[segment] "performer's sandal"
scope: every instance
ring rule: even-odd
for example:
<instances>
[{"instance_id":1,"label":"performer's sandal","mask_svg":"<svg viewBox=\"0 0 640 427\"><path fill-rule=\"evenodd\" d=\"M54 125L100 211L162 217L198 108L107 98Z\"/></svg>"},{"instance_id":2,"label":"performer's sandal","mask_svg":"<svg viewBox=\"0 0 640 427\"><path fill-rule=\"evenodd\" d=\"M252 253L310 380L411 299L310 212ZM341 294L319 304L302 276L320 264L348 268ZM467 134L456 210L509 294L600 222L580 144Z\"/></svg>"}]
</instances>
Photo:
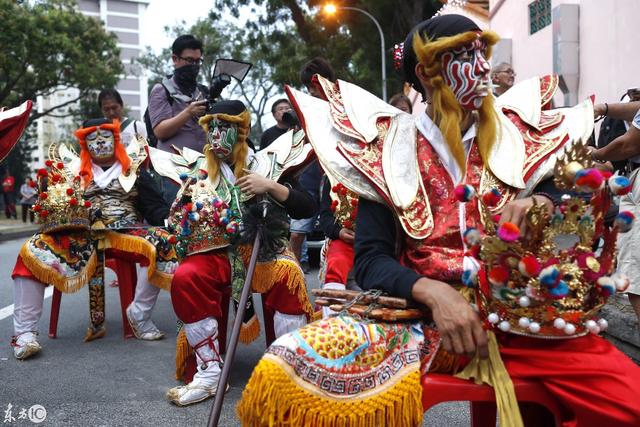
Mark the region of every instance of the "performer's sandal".
<instances>
[{"instance_id":1,"label":"performer's sandal","mask_svg":"<svg viewBox=\"0 0 640 427\"><path fill-rule=\"evenodd\" d=\"M89 326L85 334L84 338L84 342L89 342L98 339L103 338L106 334L106 328L103 324L95 328L93 325Z\"/></svg>"},{"instance_id":2,"label":"performer's sandal","mask_svg":"<svg viewBox=\"0 0 640 427\"><path fill-rule=\"evenodd\" d=\"M167 391L166 397L174 404L182 407L201 402L216 395L217 387L208 387L191 383L185 386L180 386L172 388ZM189 393L191 391L192 398L188 400L182 398ZM229 390L229 384L226 385L225 392Z\"/></svg>"},{"instance_id":3,"label":"performer's sandal","mask_svg":"<svg viewBox=\"0 0 640 427\"><path fill-rule=\"evenodd\" d=\"M165 337L165 333L161 331L149 320L140 322L136 321L134 317L131 312L133 305L133 303L127 307L126 312L127 319L132 330L134 334L137 339L150 341L159 340ZM146 323L146 331L143 331L142 323Z\"/></svg>"},{"instance_id":4,"label":"performer's sandal","mask_svg":"<svg viewBox=\"0 0 640 427\"><path fill-rule=\"evenodd\" d=\"M37 332L26 332L13 337L12 338L11 345L14 350L14 355L16 359L20 360L24 360L40 352L42 348L37 339Z\"/></svg>"}]
</instances>

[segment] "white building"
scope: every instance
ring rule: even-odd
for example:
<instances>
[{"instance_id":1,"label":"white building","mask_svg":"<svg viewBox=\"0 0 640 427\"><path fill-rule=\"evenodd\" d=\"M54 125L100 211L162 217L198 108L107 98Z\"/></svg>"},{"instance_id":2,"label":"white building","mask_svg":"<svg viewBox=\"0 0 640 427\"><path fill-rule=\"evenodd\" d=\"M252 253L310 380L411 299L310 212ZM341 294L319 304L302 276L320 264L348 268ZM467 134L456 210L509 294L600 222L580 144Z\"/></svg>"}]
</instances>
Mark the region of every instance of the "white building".
<instances>
[{"instance_id":1,"label":"white building","mask_svg":"<svg viewBox=\"0 0 640 427\"><path fill-rule=\"evenodd\" d=\"M83 14L99 19L103 22L108 32L114 32L117 36L121 59L124 65L125 73L121 77L116 87L122 96L125 106L128 110L128 115L137 119L142 116L147 104L147 82L146 77L135 69L131 62L142 52L141 40L142 20L145 11L151 0L78 0L78 7ZM46 151L51 143L59 140L78 125L69 118L44 117L38 120L37 128L38 134L38 149L33 154L33 168L41 167L45 158ZM61 104L66 99L71 99L77 96L77 91L73 89L67 89L57 92L49 97L37 99L37 107L39 111L43 111L52 106Z\"/></svg>"},{"instance_id":2,"label":"white building","mask_svg":"<svg viewBox=\"0 0 640 427\"><path fill-rule=\"evenodd\" d=\"M618 100L627 88L640 86L640 59L635 50L634 38L637 32L637 20L640 15L640 1L636 0L490 0L490 27L500 35L503 39L494 52L494 63L505 61L511 63L517 75L516 82L533 76L556 73L560 76L562 93L554 99L558 106L574 104L593 94L598 102L610 102Z\"/></svg>"}]
</instances>

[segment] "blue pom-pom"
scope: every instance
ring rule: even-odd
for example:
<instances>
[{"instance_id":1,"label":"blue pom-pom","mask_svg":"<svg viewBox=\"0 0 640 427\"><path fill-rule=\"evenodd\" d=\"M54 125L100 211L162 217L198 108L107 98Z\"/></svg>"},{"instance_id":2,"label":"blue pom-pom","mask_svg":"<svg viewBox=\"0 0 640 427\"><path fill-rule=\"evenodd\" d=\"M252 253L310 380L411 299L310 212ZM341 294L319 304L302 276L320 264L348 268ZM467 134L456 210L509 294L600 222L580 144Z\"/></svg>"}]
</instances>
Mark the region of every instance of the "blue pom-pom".
<instances>
[{"instance_id":1,"label":"blue pom-pom","mask_svg":"<svg viewBox=\"0 0 640 427\"><path fill-rule=\"evenodd\" d=\"M563 298L567 296L569 292L569 288L566 282L560 280L556 286L548 290L549 295L553 298L555 299L559 299Z\"/></svg>"},{"instance_id":2,"label":"blue pom-pom","mask_svg":"<svg viewBox=\"0 0 640 427\"><path fill-rule=\"evenodd\" d=\"M615 224L621 233L626 233L632 228L635 217L632 212L626 211L622 211L616 216L615 220Z\"/></svg>"},{"instance_id":3,"label":"blue pom-pom","mask_svg":"<svg viewBox=\"0 0 640 427\"><path fill-rule=\"evenodd\" d=\"M471 227L466 230L463 234L463 239L467 246L474 246L480 243L482 237L480 232L475 228Z\"/></svg>"},{"instance_id":4,"label":"blue pom-pom","mask_svg":"<svg viewBox=\"0 0 640 427\"><path fill-rule=\"evenodd\" d=\"M477 272L473 270L464 270L461 277L462 283L467 287L471 288L475 287L475 286L477 282Z\"/></svg>"},{"instance_id":5,"label":"blue pom-pom","mask_svg":"<svg viewBox=\"0 0 640 427\"><path fill-rule=\"evenodd\" d=\"M539 274L538 278L541 284L549 288L554 287L559 284L560 280L560 272L554 264L543 269Z\"/></svg>"},{"instance_id":6,"label":"blue pom-pom","mask_svg":"<svg viewBox=\"0 0 640 427\"><path fill-rule=\"evenodd\" d=\"M186 181L189 177L187 173L181 173L179 177L182 182Z\"/></svg>"},{"instance_id":7,"label":"blue pom-pom","mask_svg":"<svg viewBox=\"0 0 640 427\"><path fill-rule=\"evenodd\" d=\"M203 207L204 206L202 202L198 201L195 204L197 210L201 210Z\"/></svg>"}]
</instances>

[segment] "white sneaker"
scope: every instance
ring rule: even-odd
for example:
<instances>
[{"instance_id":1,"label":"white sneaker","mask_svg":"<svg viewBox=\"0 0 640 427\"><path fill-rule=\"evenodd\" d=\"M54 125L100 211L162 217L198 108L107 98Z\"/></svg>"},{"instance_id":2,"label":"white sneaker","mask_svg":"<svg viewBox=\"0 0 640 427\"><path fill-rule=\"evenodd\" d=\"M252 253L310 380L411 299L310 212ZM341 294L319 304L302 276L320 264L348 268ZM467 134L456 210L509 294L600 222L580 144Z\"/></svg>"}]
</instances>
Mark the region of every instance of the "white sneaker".
<instances>
[{"instance_id":1,"label":"white sneaker","mask_svg":"<svg viewBox=\"0 0 640 427\"><path fill-rule=\"evenodd\" d=\"M200 402L216 395L218 384L220 378L221 370L220 366L218 362L210 362L208 366L204 369L198 367L198 371L194 376L192 382L185 386L180 386L169 389L166 395L171 402L178 406L186 406ZM226 388L228 391L228 384Z\"/></svg>"},{"instance_id":2,"label":"white sneaker","mask_svg":"<svg viewBox=\"0 0 640 427\"><path fill-rule=\"evenodd\" d=\"M37 340L37 332L26 332L14 337L13 338L11 344L14 349L14 356L19 360L24 360L36 354L41 351L41 346Z\"/></svg>"},{"instance_id":3,"label":"white sneaker","mask_svg":"<svg viewBox=\"0 0 640 427\"><path fill-rule=\"evenodd\" d=\"M157 340L164 338L165 334L164 332L160 331L150 319L146 320L137 320L134 315L133 310L133 304L131 304L127 307L126 312L127 318L130 325L136 338L142 340L146 340L150 341Z\"/></svg>"}]
</instances>

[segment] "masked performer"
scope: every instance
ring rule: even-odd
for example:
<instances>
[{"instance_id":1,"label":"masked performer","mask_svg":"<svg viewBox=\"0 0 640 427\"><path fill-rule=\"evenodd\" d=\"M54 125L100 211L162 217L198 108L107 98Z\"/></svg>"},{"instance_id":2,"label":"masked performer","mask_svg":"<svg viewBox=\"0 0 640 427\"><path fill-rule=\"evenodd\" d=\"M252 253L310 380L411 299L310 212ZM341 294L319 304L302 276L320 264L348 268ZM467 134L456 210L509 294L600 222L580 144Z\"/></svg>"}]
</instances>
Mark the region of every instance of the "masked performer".
<instances>
[{"instance_id":1,"label":"masked performer","mask_svg":"<svg viewBox=\"0 0 640 427\"><path fill-rule=\"evenodd\" d=\"M250 127L250 113L240 101L221 101L214 105L209 114L199 119L208 137L203 157L196 158L185 148L180 159L172 158L173 163L190 164L193 172L182 174L183 185L171 210L170 222L178 238L178 252L183 258L172 282L172 302L178 318L184 323L177 347L177 378L190 380L183 372L190 352L195 352L197 371L188 385L170 389L166 396L176 405L183 406L199 402L214 395L220 378L222 360L219 353L218 328L219 320L229 308L223 306L223 295L231 293L234 300L238 301L244 279L244 272L251 253L251 245L232 246L241 227L246 230L254 226L250 217L260 217L264 206L255 199L266 197L270 200L267 216L269 222L252 282L253 291L261 293L266 306L273 310L275 334L279 336L304 325L312 311L306 292L304 274L294 256L287 248L288 213L293 219L312 216L318 208L307 193L296 188L296 182L282 175L294 163L301 164L310 155L311 147L303 143L301 133L288 132L255 156L246 142ZM241 340L247 342L259 336L257 320L251 308L241 330ZM153 151L154 165L160 173L173 170L163 161L167 155Z\"/></svg>"},{"instance_id":2,"label":"masked performer","mask_svg":"<svg viewBox=\"0 0 640 427\"><path fill-rule=\"evenodd\" d=\"M42 312L45 284L51 284L64 293L74 292L89 283L91 324L84 339L88 341L104 336L104 282L103 273L105 256L133 259L141 263L134 301L125 311L137 339L156 340L164 336L150 319L160 288L169 288L173 271L177 268L177 257L168 233L160 229L141 224L143 219L153 226L163 225L169 210L152 178L140 165L146 158L145 143L131 143L127 152L120 141L118 121L110 122L105 119L88 120L76 133L81 149L79 158L65 146L53 147L45 168L38 171L39 181L48 183L41 186L38 201L33 208L41 225L40 232L24 244L13 272L14 284L14 337L12 343L16 358L24 359L38 352L41 348L37 338L37 324Z\"/></svg>"},{"instance_id":3,"label":"masked performer","mask_svg":"<svg viewBox=\"0 0 640 427\"><path fill-rule=\"evenodd\" d=\"M409 298L427 307L435 324L364 322L345 315L313 323L274 342L254 371L237 410L244 425L421 425L423 416L421 402L421 377L431 370L450 371L457 365L466 367L459 375L492 384L496 392L501 425L522 425L510 377L540 381L566 409L575 426L640 425L640 368L597 334L607 323L593 318L608 295L629 282L612 276L616 231L603 226L607 192L621 190L615 179L603 191L603 176L577 154L560 162L561 153L590 136L594 122L591 99L571 109L548 110L558 79L547 77L523 82L495 102L490 90L488 57L498 36L480 29L466 17L448 14L418 24L405 41L403 63L406 80L424 95L429 107L418 119L389 109L383 102L357 87L340 80L336 85L318 78L326 102L290 90L292 103L324 168L360 195L355 246L356 280L364 289L383 289L393 296ZM556 164L558 175L595 194L590 202L537 193L540 182L552 173ZM591 245L602 234L607 243L601 255L592 254ZM478 314L463 296L475 292ZM622 215L617 226L624 231L631 219ZM455 288L463 283L473 288L459 293Z\"/></svg>"}]
</instances>

